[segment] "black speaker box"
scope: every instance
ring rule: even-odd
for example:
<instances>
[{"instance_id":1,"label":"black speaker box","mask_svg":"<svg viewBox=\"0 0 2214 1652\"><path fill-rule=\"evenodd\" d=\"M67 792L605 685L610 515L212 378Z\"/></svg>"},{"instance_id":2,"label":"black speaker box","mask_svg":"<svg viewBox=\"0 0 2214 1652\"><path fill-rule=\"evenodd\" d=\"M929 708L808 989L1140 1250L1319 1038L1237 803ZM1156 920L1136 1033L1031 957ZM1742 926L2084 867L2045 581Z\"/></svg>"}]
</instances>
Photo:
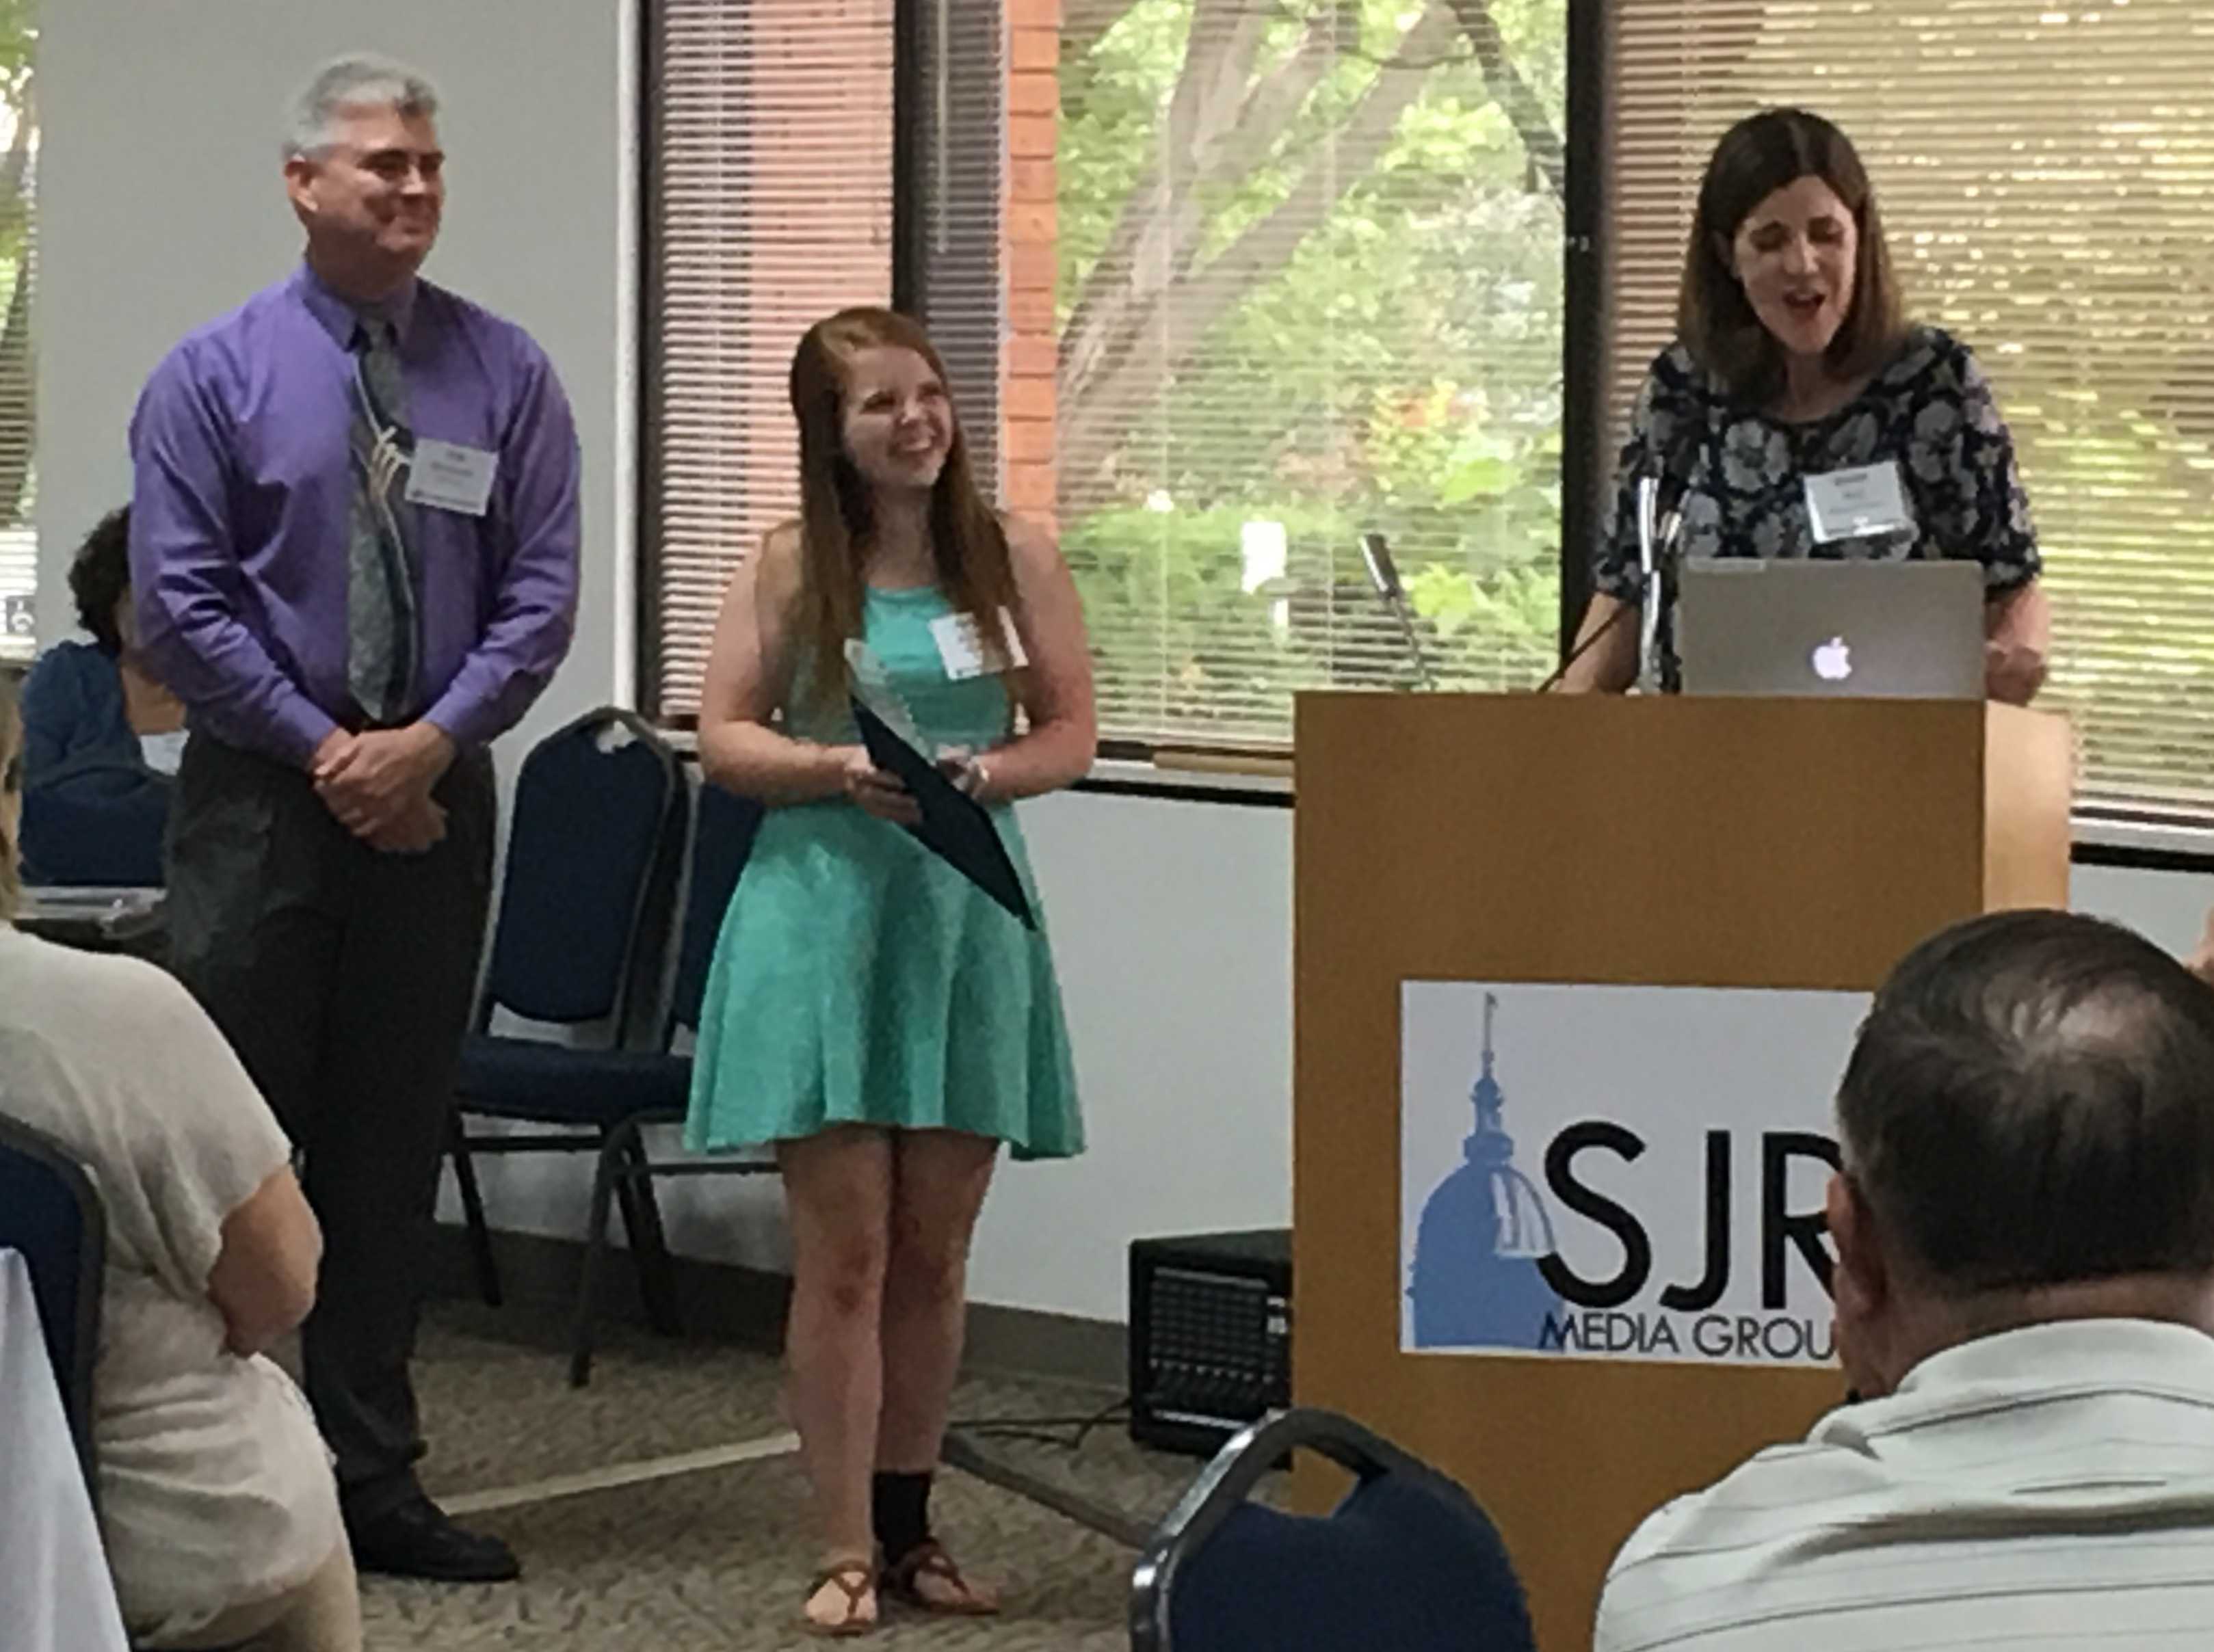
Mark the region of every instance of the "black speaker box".
<instances>
[{"instance_id":1,"label":"black speaker box","mask_svg":"<svg viewBox=\"0 0 2214 1652\"><path fill-rule=\"evenodd\" d=\"M1233 1433L1290 1401L1291 1269L1289 1229L1261 1230L1137 1240L1129 1247L1129 1381L1132 1438L1140 1444L1202 1456L1212 1455Z\"/></svg>"}]
</instances>

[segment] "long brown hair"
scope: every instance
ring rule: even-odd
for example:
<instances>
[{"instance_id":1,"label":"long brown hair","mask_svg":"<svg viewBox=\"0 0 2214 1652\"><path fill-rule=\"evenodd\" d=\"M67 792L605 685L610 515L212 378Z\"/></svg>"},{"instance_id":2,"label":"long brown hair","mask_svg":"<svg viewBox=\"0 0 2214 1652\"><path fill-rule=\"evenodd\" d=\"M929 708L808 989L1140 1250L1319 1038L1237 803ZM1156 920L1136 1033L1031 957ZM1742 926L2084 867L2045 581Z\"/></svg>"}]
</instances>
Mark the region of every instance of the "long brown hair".
<instances>
[{"instance_id":1,"label":"long brown hair","mask_svg":"<svg viewBox=\"0 0 2214 1652\"><path fill-rule=\"evenodd\" d=\"M867 348L887 347L909 350L925 360L942 383L948 383L945 364L921 327L910 319L883 308L855 308L841 311L810 326L797 347L790 372L790 396L800 436L801 572L797 620L813 694L823 704L841 704L850 684L843 644L862 633L864 595L861 553L874 533L872 494L845 448L842 418L851 356ZM975 618L986 656L998 670L1009 665L998 615L1016 607L1015 584L1005 529L976 485L957 408L949 452L932 491L929 511L930 544L939 585L952 607Z\"/></svg>"},{"instance_id":2,"label":"long brown hair","mask_svg":"<svg viewBox=\"0 0 2214 1652\"><path fill-rule=\"evenodd\" d=\"M1720 139L1706 169L1690 235L1678 313L1679 336L1697 362L1743 402L1763 406L1781 393L1785 381L1784 350L1758 319L1731 266L1729 250L1746 216L1771 194L1808 175L1820 179L1854 216L1858 244L1853 303L1824 355L1832 373L1847 378L1878 370L1895 354L1904 334L1902 305L1872 185L1852 143L1842 131L1822 116L1797 108L1774 108L1742 119Z\"/></svg>"}]
</instances>

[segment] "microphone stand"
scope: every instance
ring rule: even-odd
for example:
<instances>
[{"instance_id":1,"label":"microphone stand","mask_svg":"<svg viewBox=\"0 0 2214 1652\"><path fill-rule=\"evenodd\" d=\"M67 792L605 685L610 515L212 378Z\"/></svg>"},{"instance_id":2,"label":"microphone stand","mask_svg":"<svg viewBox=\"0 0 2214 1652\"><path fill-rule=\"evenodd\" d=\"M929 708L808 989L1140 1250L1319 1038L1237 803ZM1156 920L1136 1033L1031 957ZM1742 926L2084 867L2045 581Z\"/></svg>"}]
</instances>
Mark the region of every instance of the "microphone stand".
<instances>
[{"instance_id":1,"label":"microphone stand","mask_svg":"<svg viewBox=\"0 0 2214 1652\"><path fill-rule=\"evenodd\" d=\"M1648 475L1639 479L1636 491L1641 577L1641 603L1637 685L1642 692L1677 692L1680 686L1680 662L1674 646L1673 626L1665 621L1675 598L1675 573L1681 530L1680 509L1660 510L1659 479Z\"/></svg>"},{"instance_id":2,"label":"microphone stand","mask_svg":"<svg viewBox=\"0 0 2214 1652\"><path fill-rule=\"evenodd\" d=\"M1361 534L1362 557L1373 588L1379 600L1396 617L1408 655L1423 690L1434 690L1435 683L1384 533L1371 531Z\"/></svg>"}]
</instances>

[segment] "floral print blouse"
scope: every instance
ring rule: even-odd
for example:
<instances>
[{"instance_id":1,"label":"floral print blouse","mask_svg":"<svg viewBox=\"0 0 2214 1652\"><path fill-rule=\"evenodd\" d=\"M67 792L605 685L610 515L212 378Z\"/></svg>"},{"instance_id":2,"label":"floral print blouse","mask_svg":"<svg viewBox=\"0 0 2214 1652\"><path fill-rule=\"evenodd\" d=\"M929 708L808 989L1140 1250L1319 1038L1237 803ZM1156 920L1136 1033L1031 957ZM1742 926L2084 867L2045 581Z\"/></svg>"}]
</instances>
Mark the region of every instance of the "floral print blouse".
<instances>
[{"instance_id":1,"label":"floral print blouse","mask_svg":"<svg viewBox=\"0 0 2214 1652\"><path fill-rule=\"evenodd\" d=\"M1640 576L1636 500L1637 479L1673 462L1684 468L1682 554L1688 558L1960 558L1981 562L1989 594L2014 589L2037 577L2042 562L2011 439L1985 377L1967 348L1937 327L1911 326L1900 353L1853 401L1821 419L1795 424L1734 403L1679 343L1657 358L1636 399L1631 436L1622 451L1614 523L1593 561L1594 588L1620 599L1636 600ZM1895 460L1915 524L1913 531L1814 543L1802 484L1808 476L1874 464Z\"/></svg>"}]
</instances>

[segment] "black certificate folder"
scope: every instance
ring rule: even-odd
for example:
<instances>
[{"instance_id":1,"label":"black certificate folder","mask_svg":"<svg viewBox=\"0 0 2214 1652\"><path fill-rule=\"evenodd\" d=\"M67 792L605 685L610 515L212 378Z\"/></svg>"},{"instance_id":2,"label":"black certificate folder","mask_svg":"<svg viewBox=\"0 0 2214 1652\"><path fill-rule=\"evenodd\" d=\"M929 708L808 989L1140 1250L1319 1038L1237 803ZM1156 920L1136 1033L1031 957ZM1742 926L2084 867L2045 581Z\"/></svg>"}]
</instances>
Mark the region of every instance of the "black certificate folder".
<instances>
[{"instance_id":1,"label":"black certificate folder","mask_svg":"<svg viewBox=\"0 0 2214 1652\"><path fill-rule=\"evenodd\" d=\"M907 829L1030 929L1037 929L1035 916L1013 864L986 808L954 784L939 769L858 698L852 699L853 712L872 763L896 777L915 799L922 814L920 823Z\"/></svg>"}]
</instances>

